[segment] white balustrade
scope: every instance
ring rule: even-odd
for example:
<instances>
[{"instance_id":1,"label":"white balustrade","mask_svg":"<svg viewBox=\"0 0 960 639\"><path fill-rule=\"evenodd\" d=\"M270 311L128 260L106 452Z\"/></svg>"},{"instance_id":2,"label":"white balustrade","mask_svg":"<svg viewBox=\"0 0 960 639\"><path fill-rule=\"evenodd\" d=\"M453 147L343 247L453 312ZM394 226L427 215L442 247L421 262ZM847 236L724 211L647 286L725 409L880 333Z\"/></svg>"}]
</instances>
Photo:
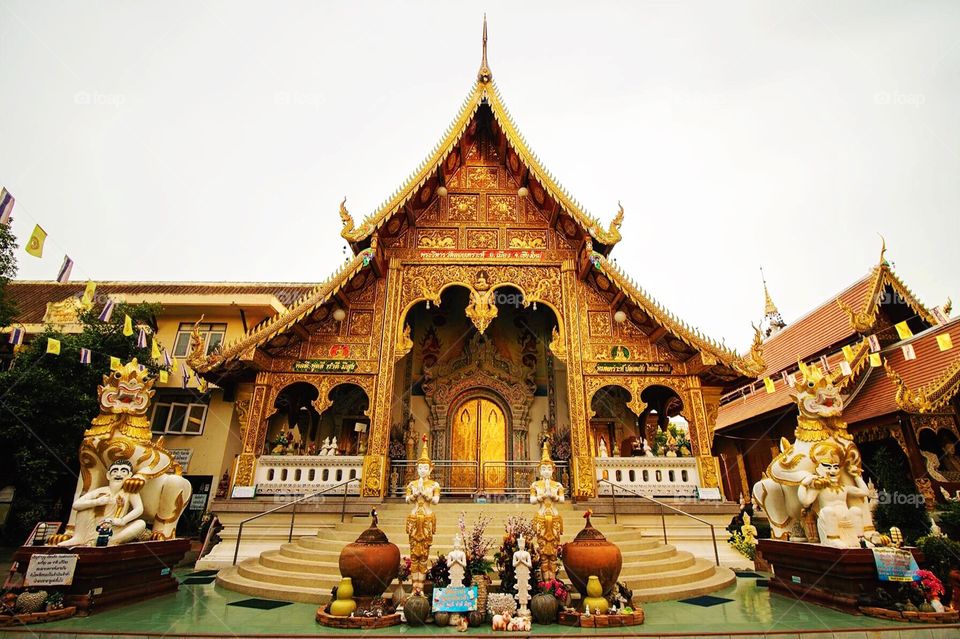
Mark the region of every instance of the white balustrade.
<instances>
[{"instance_id":1,"label":"white balustrade","mask_svg":"<svg viewBox=\"0 0 960 639\"><path fill-rule=\"evenodd\" d=\"M667 457L639 456L637 457L607 457L595 458L595 466L598 480L605 479L632 491L651 497L696 497L700 480L695 457ZM598 483L598 491L600 495L610 495L615 487L605 483ZM617 489L617 496L631 497L630 491Z\"/></svg>"},{"instance_id":2,"label":"white balustrade","mask_svg":"<svg viewBox=\"0 0 960 639\"><path fill-rule=\"evenodd\" d=\"M272 455L260 456L257 462L256 473L257 494L282 495L305 495L323 490L362 476L363 456ZM350 494L360 494L360 482L355 482L343 488ZM330 494L342 494L341 489Z\"/></svg>"}]
</instances>

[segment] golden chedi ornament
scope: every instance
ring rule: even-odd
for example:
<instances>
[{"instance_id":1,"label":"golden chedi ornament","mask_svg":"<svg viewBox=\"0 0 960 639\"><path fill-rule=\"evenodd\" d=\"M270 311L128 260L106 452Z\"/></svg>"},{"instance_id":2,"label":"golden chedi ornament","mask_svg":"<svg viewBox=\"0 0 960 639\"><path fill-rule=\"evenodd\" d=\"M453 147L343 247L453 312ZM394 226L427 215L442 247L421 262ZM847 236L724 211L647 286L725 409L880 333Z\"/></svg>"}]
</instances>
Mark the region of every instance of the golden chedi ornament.
<instances>
[{"instance_id":1,"label":"golden chedi ornament","mask_svg":"<svg viewBox=\"0 0 960 639\"><path fill-rule=\"evenodd\" d=\"M565 499L564 487L558 482L553 480L554 464L550 456L548 439L543 444L541 461L537 468L540 479L533 482L530 488L530 503L538 506L538 510L532 521L540 555L542 579L547 582L555 578L557 570L557 559L563 528L563 520L555 506L556 503L562 503Z\"/></svg>"},{"instance_id":2,"label":"golden chedi ornament","mask_svg":"<svg viewBox=\"0 0 960 639\"><path fill-rule=\"evenodd\" d=\"M431 507L437 504L440 498L440 484L429 477L433 467L427 451L427 438L424 434L421 453L416 465L417 477L406 485L405 501L414 505L406 520L406 532L409 537L411 564L411 578L415 592L422 592L425 575L429 565L430 549L436 528L436 516Z\"/></svg>"}]
</instances>

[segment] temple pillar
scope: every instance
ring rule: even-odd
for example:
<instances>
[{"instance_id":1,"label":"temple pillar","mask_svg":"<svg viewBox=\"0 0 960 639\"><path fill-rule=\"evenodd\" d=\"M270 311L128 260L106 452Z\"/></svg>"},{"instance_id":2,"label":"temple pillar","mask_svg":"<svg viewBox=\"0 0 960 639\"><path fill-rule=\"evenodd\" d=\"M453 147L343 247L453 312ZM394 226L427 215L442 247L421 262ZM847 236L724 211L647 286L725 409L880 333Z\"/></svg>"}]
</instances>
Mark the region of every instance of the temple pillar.
<instances>
[{"instance_id":1,"label":"temple pillar","mask_svg":"<svg viewBox=\"0 0 960 639\"><path fill-rule=\"evenodd\" d=\"M396 338L400 316L400 296L403 274L402 265L398 259L391 258L388 265L386 291L381 315L382 321L382 335L380 347L380 364L375 385L375 392L371 402L371 421L367 450L363 464L361 495L367 497L383 497L388 487L386 479L387 458L392 414L392 403L395 366Z\"/></svg>"},{"instance_id":2,"label":"temple pillar","mask_svg":"<svg viewBox=\"0 0 960 639\"><path fill-rule=\"evenodd\" d=\"M704 400L704 390L699 385L699 378L695 377L688 378L691 388L687 393L684 402L688 408L687 413L694 419L690 420L690 430L691 452L696 458L701 485L706 488L719 488L722 494L723 489L719 477L719 466L717 460L711 453L712 434L713 428L708 422L706 404Z\"/></svg>"},{"instance_id":3,"label":"temple pillar","mask_svg":"<svg viewBox=\"0 0 960 639\"><path fill-rule=\"evenodd\" d=\"M256 383L253 389L246 412L246 419L241 421L242 437L242 447L234 469L233 486L254 486L256 461L263 450L267 433L266 410L266 400L270 387L266 383L265 373L258 373Z\"/></svg>"},{"instance_id":4,"label":"temple pillar","mask_svg":"<svg viewBox=\"0 0 960 639\"><path fill-rule=\"evenodd\" d=\"M588 418L586 408L588 399L585 392L582 346L585 335L585 320L588 312L579 297L577 289L578 284L574 262L570 260L562 262L561 271L561 279L564 315L567 320L565 327L568 398L570 417L571 451L571 494L579 499L596 496L596 483L593 456L590 445Z\"/></svg>"}]
</instances>

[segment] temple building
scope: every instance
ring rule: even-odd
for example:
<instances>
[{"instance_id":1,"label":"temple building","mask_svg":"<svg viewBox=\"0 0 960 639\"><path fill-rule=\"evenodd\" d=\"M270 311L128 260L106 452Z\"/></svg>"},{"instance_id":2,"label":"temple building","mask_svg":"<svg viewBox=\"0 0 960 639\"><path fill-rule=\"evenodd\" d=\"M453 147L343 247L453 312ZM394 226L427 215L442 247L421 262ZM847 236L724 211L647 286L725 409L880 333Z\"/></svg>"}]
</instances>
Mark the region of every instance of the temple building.
<instances>
[{"instance_id":1,"label":"temple building","mask_svg":"<svg viewBox=\"0 0 960 639\"><path fill-rule=\"evenodd\" d=\"M775 323L761 347L766 367L761 376L773 382L772 393L761 378L722 396L712 449L720 457L725 494L731 498L747 495L779 451L781 436L791 441L797 424L797 411L786 379L800 375L801 366L848 372L839 382L844 402L843 417L864 458L864 471L871 476L870 461L878 448L886 448L902 462L930 509L946 492L953 495L960 487L960 458L957 453L960 379L960 351L952 347L960 342L960 321L949 319L950 303L935 309L927 308L896 275L885 257L885 245L878 262L866 275L791 324ZM779 315L764 284L766 325Z\"/></svg>"}]
</instances>

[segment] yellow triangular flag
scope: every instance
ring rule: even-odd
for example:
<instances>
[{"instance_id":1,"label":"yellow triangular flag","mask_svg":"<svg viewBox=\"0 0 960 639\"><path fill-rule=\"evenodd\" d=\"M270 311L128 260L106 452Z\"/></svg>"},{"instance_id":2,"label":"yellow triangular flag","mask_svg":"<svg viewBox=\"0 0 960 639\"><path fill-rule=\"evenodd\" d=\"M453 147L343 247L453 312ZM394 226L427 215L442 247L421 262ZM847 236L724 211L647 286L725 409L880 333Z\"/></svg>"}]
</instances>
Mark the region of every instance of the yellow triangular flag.
<instances>
[{"instance_id":1,"label":"yellow triangular flag","mask_svg":"<svg viewBox=\"0 0 960 639\"><path fill-rule=\"evenodd\" d=\"M946 351L952 349L953 347L951 336L949 333L942 333L944 334L937 335L936 338L938 345L940 351Z\"/></svg>"},{"instance_id":2,"label":"yellow triangular flag","mask_svg":"<svg viewBox=\"0 0 960 639\"><path fill-rule=\"evenodd\" d=\"M842 348L843 355L847 362L851 362L855 356L853 349L850 345L847 345Z\"/></svg>"},{"instance_id":3,"label":"yellow triangular flag","mask_svg":"<svg viewBox=\"0 0 960 639\"><path fill-rule=\"evenodd\" d=\"M775 392L775 386L773 380L769 377L765 377L763 381L767 394L771 394Z\"/></svg>"},{"instance_id":4,"label":"yellow triangular flag","mask_svg":"<svg viewBox=\"0 0 960 639\"><path fill-rule=\"evenodd\" d=\"M878 367L882 366L882 362L881 357L879 353L870 353L870 363L871 367Z\"/></svg>"},{"instance_id":5,"label":"yellow triangular flag","mask_svg":"<svg viewBox=\"0 0 960 639\"><path fill-rule=\"evenodd\" d=\"M200 392L206 392L208 388L208 383L205 379L198 377L197 378Z\"/></svg>"},{"instance_id":6,"label":"yellow triangular flag","mask_svg":"<svg viewBox=\"0 0 960 639\"><path fill-rule=\"evenodd\" d=\"M121 361L119 357L110 356L110 370L117 370L121 368Z\"/></svg>"},{"instance_id":7,"label":"yellow triangular flag","mask_svg":"<svg viewBox=\"0 0 960 639\"><path fill-rule=\"evenodd\" d=\"M133 329L132 320L129 315L125 314L124 319L123 335L128 336L133 336Z\"/></svg>"},{"instance_id":8,"label":"yellow triangular flag","mask_svg":"<svg viewBox=\"0 0 960 639\"><path fill-rule=\"evenodd\" d=\"M907 339L913 336L913 334L906 321L901 321L894 326L901 340L902 339Z\"/></svg>"},{"instance_id":9,"label":"yellow triangular flag","mask_svg":"<svg viewBox=\"0 0 960 639\"><path fill-rule=\"evenodd\" d=\"M162 368L159 372L159 381L162 383L167 383L169 379L169 375L167 371L163 369Z\"/></svg>"},{"instance_id":10,"label":"yellow triangular flag","mask_svg":"<svg viewBox=\"0 0 960 639\"><path fill-rule=\"evenodd\" d=\"M49 354L60 355L60 350L61 344L59 340L52 338L48 338L47 343L46 353Z\"/></svg>"},{"instance_id":11,"label":"yellow triangular flag","mask_svg":"<svg viewBox=\"0 0 960 639\"><path fill-rule=\"evenodd\" d=\"M81 299L81 305L85 310L89 310L93 305L96 288L96 283L92 281L88 281L86 285L84 293Z\"/></svg>"},{"instance_id":12,"label":"yellow triangular flag","mask_svg":"<svg viewBox=\"0 0 960 639\"><path fill-rule=\"evenodd\" d=\"M151 349L151 358L158 361L161 357L161 353L155 336L151 341L152 342Z\"/></svg>"},{"instance_id":13,"label":"yellow triangular flag","mask_svg":"<svg viewBox=\"0 0 960 639\"><path fill-rule=\"evenodd\" d=\"M176 373L178 370L178 361L177 359L173 359L171 370L172 373Z\"/></svg>"},{"instance_id":14,"label":"yellow triangular flag","mask_svg":"<svg viewBox=\"0 0 960 639\"><path fill-rule=\"evenodd\" d=\"M39 225L36 225L25 247L25 251L29 254L39 258L43 256L42 255L44 244L47 234Z\"/></svg>"}]
</instances>

